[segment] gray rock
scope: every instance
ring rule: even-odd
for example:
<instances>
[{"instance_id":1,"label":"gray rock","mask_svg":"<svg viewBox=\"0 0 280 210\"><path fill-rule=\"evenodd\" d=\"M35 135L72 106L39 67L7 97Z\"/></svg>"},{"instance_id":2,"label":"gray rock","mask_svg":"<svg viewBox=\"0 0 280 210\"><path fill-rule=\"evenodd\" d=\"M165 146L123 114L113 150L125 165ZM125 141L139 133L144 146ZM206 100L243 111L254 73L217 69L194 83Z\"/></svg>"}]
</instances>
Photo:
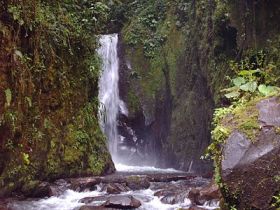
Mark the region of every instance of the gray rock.
<instances>
[{"instance_id":1,"label":"gray rock","mask_svg":"<svg viewBox=\"0 0 280 210\"><path fill-rule=\"evenodd\" d=\"M226 144L224 147L223 152L222 169L223 170L231 169L235 167L242 159L244 155L248 149L251 144L249 140L247 140L245 136L242 134L236 131L232 133L228 139Z\"/></svg>"},{"instance_id":2,"label":"gray rock","mask_svg":"<svg viewBox=\"0 0 280 210\"><path fill-rule=\"evenodd\" d=\"M278 97L275 97L264 100L263 100L257 104L257 108L259 109L259 120L263 125L264 126L276 126L280 127L280 98Z\"/></svg>"},{"instance_id":3,"label":"gray rock","mask_svg":"<svg viewBox=\"0 0 280 210\"><path fill-rule=\"evenodd\" d=\"M108 197L109 196L98 196L94 197L86 197L78 201L81 203L89 204L94 202L98 202L103 203L107 201Z\"/></svg>"},{"instance_id":4,"label":"gray rock","mask_svg":"<svg viewBox=\"0 0 280 210\"><path fill-rule=\"evenodd\" d=\"M128 209L132 209L137 208L141 206L141 202L132 196L130 195L119 195L117 196L113 196L108 199L103 206L106 207L111 208Z\"/></svg>"}]
</instances>

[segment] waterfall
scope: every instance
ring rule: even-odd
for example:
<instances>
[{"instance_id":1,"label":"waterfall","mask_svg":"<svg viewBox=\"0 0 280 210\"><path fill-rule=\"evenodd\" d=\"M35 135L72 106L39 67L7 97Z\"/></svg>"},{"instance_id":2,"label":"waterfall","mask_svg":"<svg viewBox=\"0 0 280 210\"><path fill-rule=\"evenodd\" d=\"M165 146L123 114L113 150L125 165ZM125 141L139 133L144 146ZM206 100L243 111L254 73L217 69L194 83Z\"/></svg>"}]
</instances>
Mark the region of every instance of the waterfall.
<instances>
[{"instance_id":1,"label":"waterfall","mask_svg":"<svg viewBox=\"0 0 280 210\"><path fill-rule=\"evenodd\" d=\"M102 126L103 131L107 137L108 141L109 150L112 156L114 162L116 162L118 157L118 144L119 138L117 127L117 123L118 113L121 112L127 114L126 108L124 102L120 100L119 93L119 88L118 84L119 80L119 61L117 51L118 38L118 34L114 34L110 35L102 35L99 40L100 44L98 51L97 51L102 61L102 70L101 77L99 83L99 96L100 106L101 112L105 112L105 120L100 120L101 128Z\"/></svg>"}]
</instances>

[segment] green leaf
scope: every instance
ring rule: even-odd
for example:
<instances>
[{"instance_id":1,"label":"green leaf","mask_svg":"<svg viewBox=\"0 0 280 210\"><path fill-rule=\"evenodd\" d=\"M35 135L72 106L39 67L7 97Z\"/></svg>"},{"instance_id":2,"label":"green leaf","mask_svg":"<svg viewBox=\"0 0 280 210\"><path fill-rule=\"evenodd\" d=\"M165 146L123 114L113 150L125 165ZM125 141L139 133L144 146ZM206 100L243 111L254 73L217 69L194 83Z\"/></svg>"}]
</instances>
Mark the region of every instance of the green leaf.
<instances>
[{"instance_id":1,"label":"green leaf","mask_svg":"<svg viewBox=\"0 0 280 210\"><path fill-rule=\"evenodd\" d=\"M24 164L29 165L30 163L29 154L25 153L22 153L22 156Z\"/></svg>"},{"instance_id":2,"label":"green leaf","mask_svg":"<svg viewBox=\"0 0 280 210\"><path fill-rule=\"evenodd\" d=\"M230 99L231 98L236 98L240 96L240 93L237 91L233 92L231 92L227 94L225 94L225 97Z\"/></svg>"},{"instance_id":3,"label":"green leaf","mask_svg":"<svg viewBox=\"0 0 280 210\"><path fill-rule=\"evenodd\" d=\"M246 81L243 77L238 77L232 80L232 81L235 86L239 87L247 82Z\"/></svg>"},{"instance_id":4,"label":"green leaf","mask_svg":"<svg viewBox=\"0 0 280 210\"><path fill-rule=\"evenodd\" d=\"M8 108L11 104L12 98L12 93L10 89L9 88L5 90L6 102L6 106L8 106Z\"/></svg>"},{"instance_id":5,"label":"green leaf","mask_svg":"<svg viewBox=\"0 0 280 210\"><path fill-rule=\"evenodd\" d=\"M239 76L250 76L256 73L260 73L262 71L259 69L255 70L243 70L238 73Z\"/></svg>"},{"instance_id":6,"label":"green leaf","mask_svg":"<svg viewBox=\"0 0 280 210\"><path fill-rule=\"evenodd\" d=\"M260 84L258 88L259 92L265 96L269 96L274 95L278 93L278 88L274 86L267 86L263 84Z\"/></svg>"},{"instance_id":7,"label":"green leaf","mask_svg":"<svg viewBox=\"0 0 280 210\"><path fill-rule=\"evenodd\" d=\"M256 91L257 87L257 82L253 81L254 82L248 82L245 84L240 86L240 89L247 92L252 92L252 93Z\"/></svg>"}]
</instances>

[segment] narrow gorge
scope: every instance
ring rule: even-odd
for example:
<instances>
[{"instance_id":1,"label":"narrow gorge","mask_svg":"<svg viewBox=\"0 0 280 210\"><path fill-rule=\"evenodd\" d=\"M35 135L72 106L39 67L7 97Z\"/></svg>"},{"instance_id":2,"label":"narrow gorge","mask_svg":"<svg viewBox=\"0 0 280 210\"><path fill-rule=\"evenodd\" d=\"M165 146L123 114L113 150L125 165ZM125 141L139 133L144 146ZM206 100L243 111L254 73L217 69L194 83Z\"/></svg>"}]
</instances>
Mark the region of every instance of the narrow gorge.
<instances>
[{"instance_id":1,"label":"narrow gorge","mask_svg":"<svg viewBox=\"0 0 280 210\"><path fill-rule=\"evenodd\" d=\"M280 200L280 30L278 19L280 12L280 3L276 0L112 0L45 0L0 0L0 210L90 210L101 209L184 210L280 210Z\"/></svg>"}]
</instances>

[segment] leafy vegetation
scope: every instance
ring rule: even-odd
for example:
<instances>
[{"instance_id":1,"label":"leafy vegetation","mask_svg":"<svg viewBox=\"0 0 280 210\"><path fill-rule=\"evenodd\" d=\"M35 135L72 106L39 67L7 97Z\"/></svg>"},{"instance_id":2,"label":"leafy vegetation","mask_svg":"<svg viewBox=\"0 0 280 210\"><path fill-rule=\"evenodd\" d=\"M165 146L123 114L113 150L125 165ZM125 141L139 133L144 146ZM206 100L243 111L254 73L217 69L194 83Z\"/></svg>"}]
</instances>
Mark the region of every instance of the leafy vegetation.
<instances>
[{"instance_id":1,"label":"leafy vegetation","mask_svg":"<svg viewBox=\"0 0 280 210\"><path fill-rule=\"evenodd\" d=\"M250 97L258 94L264 96L271 96L279 93L279 88L275 86L272 86L272 83L276 83L275 78L278 78L272 73L276 70L276 66L270 63L267 65L264 64L265 60L265 56L262 51L258 53L252 58L250 60L248 57L241 61L240 64L232 62L231 65L231 69L238 75L234 79L230 79L233 85L232 87L222 90L227 93L224 95L228 98L238 99L242 97Z\"/></svg>"},{"instance_id":2,"label":"leafy vegetation","mask_svg":"<svg viewBox=\"0 0 280 210\"><path fill-rule=\"evenodd\" d=\"M274 203L273 201L272 207L280 208L280 194L279 194L275 196L273 196L273 197Z\"/></svg>"},{"instance_id":3,"label":"leafy vegetation","mask_svg":"<svg viewBox=\"0 0 280 210\"><path fill-rule=\"evenodd\" d=\"M135 47L141 45L139 46L143 46L144 54L147 58L153 58L163 44L166 40L166 36L165 32L163 28L161 28L166 17L167 8L167 4L165 0L152 0L154 1L141 2L135 1L130 4L132 7L136 7L138 12L136 18L132 18L131 22L124 31L125 37L125 41L130 45Z\"/></svg>"}]
</instances>

